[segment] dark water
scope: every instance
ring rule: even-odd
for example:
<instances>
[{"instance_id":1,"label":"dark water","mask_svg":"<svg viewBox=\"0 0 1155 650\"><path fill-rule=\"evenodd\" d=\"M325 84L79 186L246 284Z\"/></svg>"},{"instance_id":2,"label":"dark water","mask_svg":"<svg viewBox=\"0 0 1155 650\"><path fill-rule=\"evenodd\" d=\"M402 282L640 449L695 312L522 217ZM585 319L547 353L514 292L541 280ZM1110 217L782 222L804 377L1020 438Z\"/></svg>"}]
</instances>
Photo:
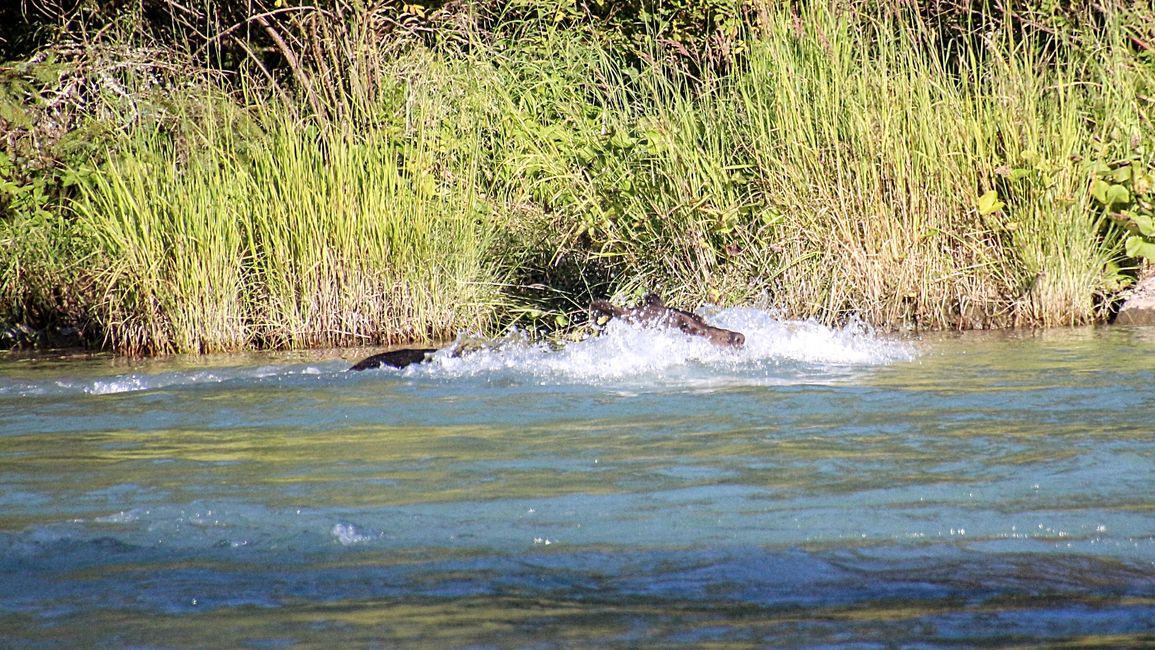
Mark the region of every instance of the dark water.
<instances>
[{"instance_id":1,"label":"dark water","mask_svg":"<svg viewBox=\"0 0 1155 650\"><path fill-rule=\"evenodd\" d=\"M1137 647L1155 644L1155 331L1086 329L1007 335L938 336L911 341L773 320L762 312L735 309L713 319L747 333L748 348L733 354L676 335L621 329L560 351L509 341L503 349L404 371L347 372L338 352L139 361L0 357L0 647L406 647L457 648L654 647Z\"/></svg>"}]
</instances>

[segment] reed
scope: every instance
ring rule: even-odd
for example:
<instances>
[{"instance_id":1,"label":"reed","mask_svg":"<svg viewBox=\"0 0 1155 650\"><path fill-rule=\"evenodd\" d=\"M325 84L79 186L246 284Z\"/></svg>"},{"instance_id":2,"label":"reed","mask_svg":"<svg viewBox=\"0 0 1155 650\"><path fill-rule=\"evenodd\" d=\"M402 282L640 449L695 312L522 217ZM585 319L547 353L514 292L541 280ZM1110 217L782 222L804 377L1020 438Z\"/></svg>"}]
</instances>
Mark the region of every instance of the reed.
<instances>
[{"instance_id":1,"label":"reed","mask_svg":"<svg viewBox=\"0 0 1155 650\"><path fill-rule=\"evenodd\" d=\"M1051 59L1007 33L989 34L981 46L956 52L934 41L937 33L912 16L869 16L840 12L822 3L810 3L801 11L769 6L738 71L694 80L656 63L632 79L603 72L601 85L577 84L575 94L596 92L598 105L629 104L596 145L601 168L575 203L588 217L561 243L574 247L586 238L598 254L622 261L615 288L623 294L660 286L680 302L716 301L772 305L791 315L837 321L856 315L884 327L954 328L1058 325L1090 322L1105 315L1102 297L1117 280L1118 239L1103 235L1103 221L1088 202L1088 166L1103 125L1118 119L1094 101L1098 86L1115 82L1081 57ZM1112 57L1124 56L1117 38L1096 44ZM1117 99L1133 113L1140 94L1122 91Z\"/></svg>"},{"instance_id":2,"label":"reed","mask_svg":"<svg viewBox=\"0 0 1155 650\"><path fill-rule=\"evenodd\" d=\"M936 34L918 21L883 19L868 25L815 5L799 26L797 18L778 13L753 45L748 69L738 82L744 115L763 115L748 138L767 196L776 197L784 218L775 232L781 246L796 258L810 253L811 260L782 273L771 294L797 313L835 317L852 311L872 322L926 327L1043 326L1090 322L1103 316L1101 297L1116 279L1110 260L1118 255L1118 240L1101 236L1103 222L1089 204L1087 162L1097 157L1094 144L1103 125L1118 118L1091 100L1111 79L1079 56L1052 57L1022 43L1011 30L986 35L981 48L961 51L954 66L935 53L950 53L931 41ZM1120 56L1118 40L1095 45ZM1140 101L1135 93L1124 104Z\"/></svg>"},{"instance_id":3,"label":"reed","mask_svg":"<svg viewBox=\"0 0 1155 650\"><path fill-rule=\"evenodd\" d=\"M674 304L751 304L832 322L856 316L884 328L954 328L1078 324L1103 319L1120 284L1121 234L1088 195L1092 170L1155 148L1150 89L1155 87L1155 65L1134 47L1134 16L1108 14L1099 29L1073 32L1055 47L1037 48L1007 20L953 41L902 6L852 12L835 3L763 4L758 22L729 46L739 53L728 66L685 65L657 40L627 53L596 29L552 21L550 8L493 19L484 30L462 13L459 26L439 28L438 41L378 37L389 20L386 5L339 5L332 11L298 9L268 26L292 70L281 77L255 64L238 87L197 71L188 74L198 98L133 98L133 118L96 173L77 175L79 190L68 215L18 221L29 228L3 258L3 300L15 303L34 292L16 270L33 265L76 286L74 309L106 331L111 348L134 353L408 342L451 337L459 330L564 323L593 297L660 291ZM11 241L17 221L9 220L0 234Z\"/></svg>"},{"instance_id":4,"label":"reed","mask_svg":"<svg viewBox=\"0 0 1155 650\"><path fill-rule=\"evenodd\" d=\"M497 280L488 252L492 223L478 218L480 199L475 179L477 143L460 141L461 156L442 155L441 121L447 114L443 95L407 85L401 79L392 121L357 133L299 121L296 111L270 102L247 114L225 101L217 104L225 114L203 110L180 128L183 140L156 133L136 138L112 158L73 204L79 221L102 253L93 273L103 290L97 313L113 347L129 353L218 351L254 346L282 348L424 341L452 337L460 329L484 327L492 310Z\"/></svg>"},{"instance_id":5,"label":"reed","mask_svg":"<svg viewBox=\"0 0 1155 650\"><path fill-rule=\"evenodd\" d=\"M219 351L238 348L246 339L246 329L238 303L241 290L239 263L241 255L234 204L224 192L238 189L234 181L212 165L196 164L178 169L171 144L154 135L140 140L87 183L75 204L80 226L99 251L89 272L101 296L93 314L112 346L127 353Z\"/></svg>"}]
</instances>

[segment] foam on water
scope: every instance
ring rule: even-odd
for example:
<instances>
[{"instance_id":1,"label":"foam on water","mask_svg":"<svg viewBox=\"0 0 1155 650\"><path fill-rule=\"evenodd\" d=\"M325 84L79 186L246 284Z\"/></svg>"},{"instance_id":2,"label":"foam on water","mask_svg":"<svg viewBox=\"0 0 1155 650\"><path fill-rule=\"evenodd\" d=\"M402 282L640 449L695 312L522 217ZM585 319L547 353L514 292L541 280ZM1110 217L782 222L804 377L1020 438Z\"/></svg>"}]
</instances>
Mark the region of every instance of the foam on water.
<instances>
[{"instance_id":1,"label":"foam on water","mask_svg":"<svg viewBox=\"0 0 1155 650\"><path fill-rule=\"evenodd\" d=\"M909 343L877 335L872 329L858 322L853 322L842 328L832 328L813 321L796 321L780 320L767 311L748 308L731 308L714 313L706 312L709 322L724 328L744 332L746 336L745 353L754 359L768 360L779 359L821 364L846 365L883 365L899 361L910 361L916 357L915 347Z\"/></svg>"},{"instance_id":2,"label":"foam on water","mask_svg":"<svg viewBox=\"0 0 1155 650\"><path fill-rule=\"evenodd\" d=\"M601 334L557 348L544 343L530 343L517 333L497 342L492 347L467 354L455 353L462 340L437 353L428 366L412 367L406 372L448 376L526 376L542 380L586 382L659 376L668 381L670 375L691 374L700 380L709 375L741 376L749 380L767 379L767 371L789 366L825 371L887 364L915 359L916 351L912 344L880 336L859 323L836 329L811 321L784 321L763 310L744 308L705 312L708 323L744 333L747 342L741 350L715 346L703 338L686 335L674 329L642 327L619 321L610 321Z\"/></svg>"},{"instance_id":3,"label":"foam on water","mask_svg":"<svg viewBox=\"0 0 1155 650\"><path fill-rule=\"evenodd\" d=\"M782 380L782 367L803 368L820 377L837 377L840 371L913 359L916 354L913 344L877 335L860 324L835 329L810 321L783 321L767 311L749 308L706 309L702 312L711 324L744 333L747 341L743 349L727 349L671 329L640 327L616 320L608 323L601 335L559 346L530 340L524 333L513 333L476 352L461 355L457 351L470 337L463 335L455 343L435 354L431 363L404 369L404 375L443 378L478 377L570 383L661 379L664 384L726 382L776 383ZM277 364L206 366L172 369L149 371L147 365L131 372L45 381L0 377L0 394L27 396L71 394L103 395L240 381L277 381L292 377L330 376L346 371L349 362L336 358ZM388 368L378 372L399 372Z\"/></svg>"},{"instance_id":4,"label":"foam on water","mask_svg":"<svg viewBox=\"0 0 1155 650\"><path fill-rule=\"evenodd\" d=\"M378 531L367 530L364 528L355 524L347 522L340 522L331 527L330 534L333 539L343 546L347 546L365 543L373 541L382 537L382 533Z\"/></svg>"}]
</instances>

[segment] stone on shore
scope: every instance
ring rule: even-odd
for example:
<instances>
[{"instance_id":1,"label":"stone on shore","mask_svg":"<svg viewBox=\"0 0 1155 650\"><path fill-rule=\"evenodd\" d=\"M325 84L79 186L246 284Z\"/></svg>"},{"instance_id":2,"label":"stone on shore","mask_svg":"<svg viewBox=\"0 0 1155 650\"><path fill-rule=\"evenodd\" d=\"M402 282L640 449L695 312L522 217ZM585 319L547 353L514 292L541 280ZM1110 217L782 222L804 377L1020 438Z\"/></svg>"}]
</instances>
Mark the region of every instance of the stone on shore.
<instances>
[{"instance_id":1,"label":"stone on shore","mask_svg":"<svg viewBox=\"0 0 1155 650\"><path fill-rule=\"evenodd\" d=\"M1120 309L1114 322L1119 325L1155 325L1155 273L1147 273L1135 286Z\"/></svg>"}]
</instances>

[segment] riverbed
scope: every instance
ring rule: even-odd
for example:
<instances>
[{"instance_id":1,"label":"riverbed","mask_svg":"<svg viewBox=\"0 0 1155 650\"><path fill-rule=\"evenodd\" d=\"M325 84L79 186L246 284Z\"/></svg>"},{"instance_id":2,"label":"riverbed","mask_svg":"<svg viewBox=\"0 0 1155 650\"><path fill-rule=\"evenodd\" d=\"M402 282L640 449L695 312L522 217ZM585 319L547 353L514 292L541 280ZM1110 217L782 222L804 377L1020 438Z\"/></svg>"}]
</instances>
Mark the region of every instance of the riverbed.
<instances>
[{"instance_id":1,"label":"riverbed","mask_svg":"<svg viewBox=\"0 0 1155 650\"><path fill-rule=\"evenodd\" d=\"M438 353L428 365L347 373L360 351L277 353L130 360L104 355L0 356L0 623L5 647L238 647L620 648L1144 646L1155 636L1155 330L1119 328L889 337L859 326L831 328L750 309L709 311L710 322L746 333L747 347L736 352L679 334L611 324L604 335L557 348L512 335L474 354Z\"/></svg>"}]
</instances>

